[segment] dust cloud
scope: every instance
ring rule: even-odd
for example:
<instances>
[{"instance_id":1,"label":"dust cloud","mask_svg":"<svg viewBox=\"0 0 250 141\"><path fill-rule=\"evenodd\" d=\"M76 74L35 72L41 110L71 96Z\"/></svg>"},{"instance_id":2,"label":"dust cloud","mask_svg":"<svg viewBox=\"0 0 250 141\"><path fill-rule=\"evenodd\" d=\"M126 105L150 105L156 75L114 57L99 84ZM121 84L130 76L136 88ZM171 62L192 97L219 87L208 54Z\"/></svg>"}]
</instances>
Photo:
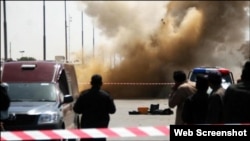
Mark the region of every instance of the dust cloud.
<instances>
[{"instance_id":1,"label":"dust cloud","mask_svg":"<svg viewBox=\"0 0 250 141\"><path fill-rule=\"evenodd\" d=\"M111 42L111 44L99 46L99 50L95 58L87 60L85 64L77 66L77 70L80 87L82 89L90 86L82 84L82 82L89 82L91 75L95 73L102 74L104 83L161 83L172 82L172 72L177 69L181 69L187 72L194 67L199 66L222 66L231 69L238 76L243 62L246 60L246 55L243 55L242 50L249 47L249 39L246 39L246 33L249 29L249 1L181 1L159 1L147 2L139 1L135 2L123 1L96 1L88 2L84 1L79 4L85 6L84 12L94 19L98 27L102 32ZM116 98L155 98L161 96L167 96L168 85L103 85L104 89L108 90ZM248 43L248 45L242 45Z\"/></svg>"}]
</instances>

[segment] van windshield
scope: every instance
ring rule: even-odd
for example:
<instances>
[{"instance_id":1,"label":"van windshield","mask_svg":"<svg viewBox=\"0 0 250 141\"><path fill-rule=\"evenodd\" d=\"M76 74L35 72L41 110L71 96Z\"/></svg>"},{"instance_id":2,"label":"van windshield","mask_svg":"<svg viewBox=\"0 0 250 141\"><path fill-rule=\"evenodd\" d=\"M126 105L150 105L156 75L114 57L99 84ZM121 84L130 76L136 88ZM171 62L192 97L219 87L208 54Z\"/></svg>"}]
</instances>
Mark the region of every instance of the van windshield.
<instances>
[{"instance_id":1,"label":"van windshield","mask_svg":"<svg viewBox=\"0 0 250 141\"><path fill-rule=\"evenodd\" d=\"M8 83L8 94L12 102L13 101L56 101L56 89L54 85L55 84L49 83Z\"/></svg>"}]
</instances>

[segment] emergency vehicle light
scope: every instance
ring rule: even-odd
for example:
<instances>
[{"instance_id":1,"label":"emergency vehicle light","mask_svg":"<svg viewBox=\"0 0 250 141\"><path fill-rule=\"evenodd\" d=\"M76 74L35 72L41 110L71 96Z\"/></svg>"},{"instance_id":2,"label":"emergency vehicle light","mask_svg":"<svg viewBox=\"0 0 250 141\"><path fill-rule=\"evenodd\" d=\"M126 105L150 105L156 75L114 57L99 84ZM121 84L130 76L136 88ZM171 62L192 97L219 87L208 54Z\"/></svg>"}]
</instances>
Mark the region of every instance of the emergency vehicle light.
<instances>
[{"instance_id":1,"label":"emergency vehicle light","mask_svg":"<svg viewBox=\"0 0 250 141\"><path fill-rule=\"evenodd\" d=\"M218 71L223 75L229 74L230 71L229 70L224 68L220 68Z\"/></svg>"},{"instance_id":2,"label":"emergency vehicle light","mask_svg":"<svg viewBox=\"0 0 250 141\"><path fill-rule=\"evenodd\" d=\"M195 68L194 70L193 68L193 73L196 73L207 74L211 72L219 72L222 74L220 75L225 75L229 74L229 70L224 68L218 68L220 69L212 68Z\"/></svg>"},{"instance_id":3,"label":"emergency vehicle light","mask_svg":"<svg viewBox=\"0 0 250 141\"><path fill-rule=\"evenodd\" d=\"M194 70L193 68L193 73L198 73L205 74L206 73L206 69L202 68L195 68Z\"/></svg>"}]
</instances>

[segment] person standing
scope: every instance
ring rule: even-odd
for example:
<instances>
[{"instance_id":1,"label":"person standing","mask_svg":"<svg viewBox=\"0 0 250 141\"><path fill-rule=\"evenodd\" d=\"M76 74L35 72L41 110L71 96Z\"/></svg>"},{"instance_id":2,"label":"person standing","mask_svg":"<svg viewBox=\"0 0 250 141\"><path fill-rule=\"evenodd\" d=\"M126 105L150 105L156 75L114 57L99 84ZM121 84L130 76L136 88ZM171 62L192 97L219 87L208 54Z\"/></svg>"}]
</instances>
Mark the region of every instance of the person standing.
<instances>
[{"instance_id":1,"label":"person standing","mask_svg":"<svg viewBox=\"0 0 250 141\"><path fill-rule=\"evenodd\" d=\"M7 93L6 87L8 87L5 84L1 82L0 89L0 131L4 131L5 130L4 125L4 119L5 121L8 117L8 111L10 104L10 99Z\"/></svg>"},{"instance_id":2,"label":"person standing","mask_svg":"<svg viewBox=\"0 0 250 141\"><path fill-rule=\"evenodd\" d=\"M218 72L212 72L208 74L208 78L209 86L211 87L212 91L209 96L208 101L208 111L206 121L206 123L211 124L218 124L223 123L223 99L225 91L221 84L222 82L222 77L220 73Z\"/></svg>"},{"instance_id":3,"label":"person standing","mask_svg":"<svg viewBox=\"0 0 250 141\"><path fill-rule=\"evenodd\" d=\"M241 79L237 84L233 84L228 87L225 92L224 101L224 117L225 123L250 123L250 60L246 61L242 70L241 77Z\"/></svg>"},{"instance_id":4,"label":"person standing","mask_svg":"<svg viewBox=\"0 0 250 141\"><path fill-rule=\"evenodd\" d=\"M196 86L197 92L193 95L189 96L186 100L184 104L182 115L182 117L183 121L187 124L204 124L206 120L208 104L208 95L207 91L209 86L208 85L208 81L206 77L204 75L198 74L196 77Z\"/></svg>"},{"instance_id":5,"label":"person standing","mask_svg":"<svg viewBox=\"0 0 250 141\"><path fill-rule=\"evenodd\" d=\"M97 74L96 74L91 77L91 82L92 87L89 89L82 91L73 108L73 110L77 113L82 115L81 118L81 128L107 128L109 124L110 119L110 115L108 114L114 114L116 111L116 107L112 97L111 97L109 93L101 89L102 83L102 79L101 75ZM97 141L106 141L106 138L100 138L96 139L83 139L81 140L88 141L86 140Z\"/></svg>"},{"instance_id":6,"label":"person standing","mask_svg":"<svg viewBox=\"0 0 250 141\"><path fill-rule=\"evenodd\" d=\"M173 108L177 106L176 112L175 125L183 125L184 123L181 116L182 116L183 107L185 99L189 96L194 94L196 91L195 85L189 81L187 79L185 72L181 70L178 70L173 72L173 78L175 82L175 84L172 88L172 92L170 93L169 98L168 104L170 108Z\"/></svg>"}]
</instances>

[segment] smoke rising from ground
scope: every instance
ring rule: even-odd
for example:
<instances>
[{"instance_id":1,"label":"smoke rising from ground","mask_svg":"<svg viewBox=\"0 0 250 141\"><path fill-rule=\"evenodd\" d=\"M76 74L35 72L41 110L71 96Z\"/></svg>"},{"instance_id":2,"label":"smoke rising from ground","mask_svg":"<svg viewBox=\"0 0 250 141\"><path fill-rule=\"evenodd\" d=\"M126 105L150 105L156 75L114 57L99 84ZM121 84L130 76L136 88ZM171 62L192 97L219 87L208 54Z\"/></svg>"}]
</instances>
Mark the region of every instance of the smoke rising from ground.
<instances>
[{"instance_id":1,"label":"smoke rising from ground","mask_svg":"<svg viewBox=\"0 0 250 141\"><path fill-rule=\"evenodd\" d=\"M182 69L187 72L192 68L198 66L221 66L229 68L233 70L237 69L241 69L242 62L246 59L240 50L244 50L241 45L246 43L245 34L249 27L249 16L246 9L249 5L248 1L185 1L181 2L177 1L163 2L164 1L144 2L114 1L106 2L95 1L93 2L82 2L86 6L85 13L94 18L97 25L101 30L112 42L111 46L112 50L104 50L100 51L106 55L117 54L120 62L111 69L108 65L103 64L103 58L99 62L96 57L95 64L90 60L86 66L81 68L81 75L86 75L79 81L88 82L93 73L99 73L103 75L104 82L136 82L151 83L172 82L172 72L177 69ZM104 85L105 89L109 90L114 97L124 98L141 97L152 97L157 96L163 91L166 86L122 86Z\"/></svg>"}]
</instances>

